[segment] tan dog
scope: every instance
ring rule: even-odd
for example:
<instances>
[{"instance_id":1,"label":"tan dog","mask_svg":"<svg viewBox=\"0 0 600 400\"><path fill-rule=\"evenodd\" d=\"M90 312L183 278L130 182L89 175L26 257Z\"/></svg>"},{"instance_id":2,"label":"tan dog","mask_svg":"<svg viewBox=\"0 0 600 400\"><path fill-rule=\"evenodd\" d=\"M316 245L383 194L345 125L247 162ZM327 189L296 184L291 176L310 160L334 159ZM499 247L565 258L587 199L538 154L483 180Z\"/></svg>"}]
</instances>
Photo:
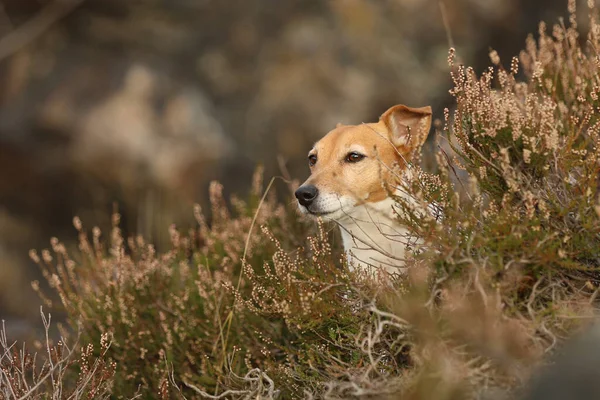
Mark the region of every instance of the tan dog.
<instances>
[{"instance_id":1,"label":"tan dog","mask_svg":"<svg viewBox=\"0 0 600 400\"><path fill-rule=\"evenodd\" d=\"M397 223L393 209L394 201L390 194L401 195L397 188L407 165L426 140L431 124L431 107L413 108L398 104L386 111L378 122L349 126L339 125L314 145L308 156L311 175L295 193L301 212L334 221L340 226L344 247L351 265L360 268L381 268L388 272L403 272L406 244L407 230Z\"/></svg>"}]
</instances>

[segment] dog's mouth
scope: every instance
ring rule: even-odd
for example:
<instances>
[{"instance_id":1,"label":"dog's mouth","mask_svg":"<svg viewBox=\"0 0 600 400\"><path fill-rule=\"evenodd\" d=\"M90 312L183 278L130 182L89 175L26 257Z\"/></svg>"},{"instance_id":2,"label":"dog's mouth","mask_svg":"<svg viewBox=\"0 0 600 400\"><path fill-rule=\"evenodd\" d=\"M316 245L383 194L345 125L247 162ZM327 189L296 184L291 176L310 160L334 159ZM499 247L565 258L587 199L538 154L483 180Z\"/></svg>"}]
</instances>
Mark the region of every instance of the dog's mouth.
<instances>
[{"instance_id":1,"label":"dog's mouth","mask_svg":"<svg viewBox=\"0 0 600 400\"><path fill-rule=\"evenodd\" d=\"M305 207L308 213L314 216L320 217L332 214L339 210L329 211L314 211L307 207Z\"/></svg>"},{"instance_id":2,"label":"dog's mouth","mask_svg":"<svg viewBox=\"0 0 600 400\"><path fill-rule=\"evenodd\" d=\"M325 217L329 216L334 215L339 212L341 208L333 210L324 210L326 211L312 209L311 207L301 206L301 209L302 207L304 213L308 214L314 217Z\"/></svg>"}]
</instances>

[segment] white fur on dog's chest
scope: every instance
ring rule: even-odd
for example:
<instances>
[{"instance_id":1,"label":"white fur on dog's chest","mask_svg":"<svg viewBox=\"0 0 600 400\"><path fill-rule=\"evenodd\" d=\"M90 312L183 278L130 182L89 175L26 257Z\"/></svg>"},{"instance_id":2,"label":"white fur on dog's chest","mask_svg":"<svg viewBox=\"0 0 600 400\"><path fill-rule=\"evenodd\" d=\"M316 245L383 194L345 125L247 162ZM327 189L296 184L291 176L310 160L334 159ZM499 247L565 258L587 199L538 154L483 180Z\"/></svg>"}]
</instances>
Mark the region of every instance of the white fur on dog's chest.
<instances>
[{"instance_id":1,"label":"white fur on dog's chest","mask_svg":"<svg viewBox=\"0 0 600 400\"><path fill-rule=\"evenodd\" d=\"M336 221L339 225L341 232L343 243L351 268L365 269L370 267L381 268L390 273L404 273L405 258L408 236L408 230L400 225L397 221L393 209L394 201L391 197L380 202L363 204L354 208L351 215L347 215Z\"/></svg>"}]
</instances>

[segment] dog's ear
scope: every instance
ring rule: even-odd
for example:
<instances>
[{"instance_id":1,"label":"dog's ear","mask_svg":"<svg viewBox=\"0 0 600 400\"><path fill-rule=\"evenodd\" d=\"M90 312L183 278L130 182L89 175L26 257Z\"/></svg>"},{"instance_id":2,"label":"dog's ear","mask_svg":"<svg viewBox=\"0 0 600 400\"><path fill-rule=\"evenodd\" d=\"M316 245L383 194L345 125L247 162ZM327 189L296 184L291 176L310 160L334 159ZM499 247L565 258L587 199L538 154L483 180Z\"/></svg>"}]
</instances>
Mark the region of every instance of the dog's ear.
<instances>
[{"instance_id":1,"label":"dog's ear","mask_svg":"<svg viewBox=\"0 0 600 400\"><path fill-rule=\"evenodd\" d=\"M432 114L432 110L430 106L418 108L413 108L402 105L396 105L387 110L379 119L385 124L389 131L392 143L398 148L404 147L407 151L414 151L420 149L426 140L431 126Z\"/></svg>"}]
</instances>

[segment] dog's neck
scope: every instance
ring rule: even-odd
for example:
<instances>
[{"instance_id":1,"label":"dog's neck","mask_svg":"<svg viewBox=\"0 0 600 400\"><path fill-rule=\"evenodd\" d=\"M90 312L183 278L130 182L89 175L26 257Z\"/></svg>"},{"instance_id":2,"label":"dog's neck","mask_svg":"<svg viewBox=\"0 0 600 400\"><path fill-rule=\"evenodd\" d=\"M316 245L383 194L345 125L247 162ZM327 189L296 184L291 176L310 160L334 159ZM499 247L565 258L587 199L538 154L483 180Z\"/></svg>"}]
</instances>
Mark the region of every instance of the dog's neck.
<instances>
[{"instance_id":1,"label":"dog's neck","mask_svg":"<svg viewBox=\"0 0 600 400\"><path fill-rule=\"evenodd\" d=\"M370 269L374 271L381 269L390 273L404 273L406 269L405 264L405 257L409 248L415 242L410 237L408 230L399 224L394 209L395 200L389 197L379 202L367 203L354 207L351 213L336 221L340 228L345 251L351 269Z\"/></svg>"}]
</instances>

